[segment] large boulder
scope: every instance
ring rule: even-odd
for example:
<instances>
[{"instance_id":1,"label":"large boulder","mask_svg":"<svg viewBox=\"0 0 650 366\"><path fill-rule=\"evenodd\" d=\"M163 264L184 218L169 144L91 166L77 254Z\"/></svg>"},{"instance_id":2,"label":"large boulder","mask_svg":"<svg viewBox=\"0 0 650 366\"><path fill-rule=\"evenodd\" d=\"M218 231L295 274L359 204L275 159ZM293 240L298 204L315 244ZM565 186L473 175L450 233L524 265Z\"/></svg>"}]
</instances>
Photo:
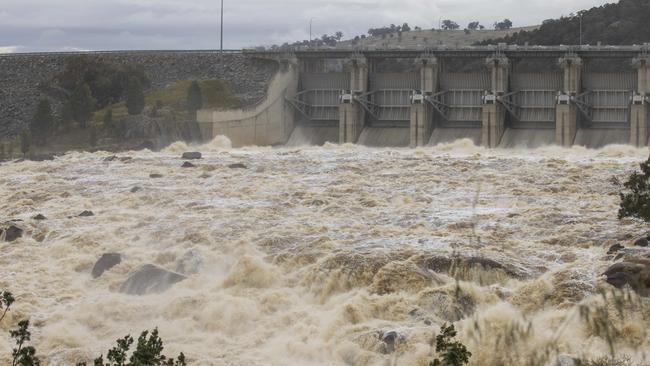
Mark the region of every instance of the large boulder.
<instances>
[{"instance_id":1,"label":"large boulder","mask_svg":"<svg viewBox=\"0 0 650 366\"><path fill-rule=\"evenodd\" d=\"M166 270L151 264L146 264L130 274L128 279L124 282L120 288L120 292L132 295L143 295L161 293L167 290L176 283L186 279L186 276Z\"/></svg>"},{"instance_id":2,"label":"large boulder","mask_svg":"<svg viewBox=\"0 0 650 366\"><path fill-rule=\"evenodd\" d=\"M3 240L7 242L12 242L19 238L23 236L23 230L14 224L12 223L7 223L0 226L0 240Z\"/></svg>"},{"instance_id":3,"label":"large boulder","mask_svg":"<svg viewBox=\"0 0 650 366\"><path fill-rule=\"evenodd\" d=\"M32 217L32 219L38 221L42 221L47 219L44 215L39 213L39 214L36 215Z\"/></svg>"},{"instance_id":4,"label":"large boulder","mask_svg":"<svg viewBox=\"0 0 650 366\"><path fill-rule=\"evenodd\" d=\"M202 154L199 152L184 152L182 155L182 159L187 160L195 160L200 159L202 158Z\"/></svg>"},{"instance_id":5,"label":"large boulder","mask_svg":"<svg viewBox=\"0 0 650 366\"><path fill-rule=\"evenodd\" d=\"M95 264L91 273L93 278L98 278L106 271L121 263L122 258L120 254L116 253L106 253L101 256L99 260Z\"/></svg>"},{"instance_id":6,"label":"large boulder","mask_svg":"<svg viewBox=\"0 0 650 366\"><path fill-rule=\"evenodd\" d=\"M641 247L648 247L650 244L650 242L648 238L647 237L643 237L638 239L634 242L634 246Z\"/></svg>"},{"instance_id":7,"label":"large boulder","mask_svg":"<svg viewBox=\"0 0 650 366\"><path fill-rule=\"evenodd\" d=\"M607 282L612 285L618 288L622 288L628 285L636 291L642 294L647 294L650 287L650 260L646 259L631 259L629 260L617 263L609 267L604 273Z\"/></svg>"}]
</instances>

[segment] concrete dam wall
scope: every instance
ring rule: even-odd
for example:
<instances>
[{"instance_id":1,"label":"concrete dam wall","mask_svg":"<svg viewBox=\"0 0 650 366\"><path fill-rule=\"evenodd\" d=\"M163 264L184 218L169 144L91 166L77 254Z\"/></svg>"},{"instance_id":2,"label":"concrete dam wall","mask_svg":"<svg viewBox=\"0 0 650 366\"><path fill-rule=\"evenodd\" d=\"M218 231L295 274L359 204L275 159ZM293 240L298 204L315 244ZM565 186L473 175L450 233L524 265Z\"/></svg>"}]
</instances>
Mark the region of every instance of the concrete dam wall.
<instances>
[{"instance_id":1,"label":"concrete dam wall","mask_svg":"<svg viewBox=\"0 0 650 366\"><path fill-rule=\"evenodd\" d=\"M174 82L186 80L220 79L229 82L236 96L246 105L253 104L264 98L269 82L277 71L277 62L244 56L241 52L220 55L218 51L116 51L110 52L12 54L0 54L0 138L15 136L29 123L40 98L48 97L53 101L57 114L61 93L53 86L52 79L63 70L67 59L81 55L86 55L114 64L135 64L142 65L151 81L151 90L161 89Z\"/></svg>"},{"instance_id":2,"label":"concrete dam wall","mask_svg":"<svg viewBox=\"0 0 650 366\"><path fill-rule=\"evenodd\" d=\"M650 61L648 46L608 47L522 47L502 45L457 49L411 50L304 50L291 53L245 52L249 58L270 59L283 64L283 70L273 79L266 101L246 110L231 112L201 111L198 117L205 135L226 134L236 146L286 144L291 146L330 143L355 143L370 146L403 147L427 146L466 138L487 147L534 147L553 144L564 146L580 145L595 148L610 144L648 145L648 94L650 90Z\"/></svg>"}]
</instances>

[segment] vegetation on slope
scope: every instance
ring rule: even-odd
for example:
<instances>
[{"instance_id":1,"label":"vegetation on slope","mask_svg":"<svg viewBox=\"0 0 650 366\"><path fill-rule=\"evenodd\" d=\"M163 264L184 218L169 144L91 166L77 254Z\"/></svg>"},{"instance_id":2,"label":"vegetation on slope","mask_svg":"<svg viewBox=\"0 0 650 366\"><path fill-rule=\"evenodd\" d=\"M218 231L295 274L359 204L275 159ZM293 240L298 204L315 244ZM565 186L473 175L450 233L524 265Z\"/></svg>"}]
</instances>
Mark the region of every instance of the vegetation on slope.
<instances>
[{"instance_id":1,"label":"vegetation on slope","mask_svg":"<svg viewBox=\"0 0 650 366\"><path fill-rule=\"evenodd\" d=\"M642 44L650 41L650 29L647 25L647 20L650 16L650 0L621 0L616 4L607 4L564 17L546 20L538 29L521 31L505 37L479 42L480 45L502 43L523 45L527 42L532 45L576 45L580 44L580 25L582 21L582 44L590 44L594 45L600 42L607 45L621 45Z\"/></svg>"}]
</instances>

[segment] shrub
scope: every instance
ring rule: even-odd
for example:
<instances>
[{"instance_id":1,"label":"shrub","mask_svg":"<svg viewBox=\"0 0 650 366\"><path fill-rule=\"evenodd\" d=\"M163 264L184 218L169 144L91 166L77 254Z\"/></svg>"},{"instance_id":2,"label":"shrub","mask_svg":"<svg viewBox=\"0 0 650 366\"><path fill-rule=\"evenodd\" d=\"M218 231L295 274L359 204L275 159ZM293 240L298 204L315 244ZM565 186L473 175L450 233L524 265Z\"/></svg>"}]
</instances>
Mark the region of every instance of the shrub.
<instances>
[{"instance_id":1,"label":"shrub","mask_svg":"<svg viewBox=\"0 0 650 366\"><path fill-rule=\"evenodd\" d=\"M163 341L159 338L157 328L150 333L147 331L142 332L139 338L135 349L127 361L128 353L134 341L134 339L129 335L116 341L117 345L107 352L107 362L105 363L103 355L94 360L93 366L139 366L143 365L152 366L186 366L185 356L182 352L176 359L168 358L162 354L164 348ZM86 366L85 362L77 364L77 366Z\"/></svg>"},{"instance_id":2,"label":"shrub","mask_svg":"<svg viewBox=\"0 0 650 366\"><path fill-rule=\"evenodd\" d=\"M641 163L641 172L636 172L632 173L627 181L623 183L624 190L620 194L621 201L618 215L619 219L627 217L633 217L642 220L646 222L650 222L650 158L645 162Z\"/></svg>"},{"instance_id":3,"label":"shrub","mask_svg":"<svg viewBox=\"0 0 650 366\"><path fill-rule=\"evenodd\" d=\"M429 363L429 366L461 366L467 364L472 354L467 350L466 346L460 342L452 340L456 337L457 333L453 325L448 326L444 324L440 333L436 338L436 353L441 357L435 359Z\"/></svg>"},{"instance_id":4,"label":"shrub","mask_svg":"<svg viewBox=\"0 0 650 366\"><path fill-rule=\"evenodd\" d=\"M18 323L18 328L14 330L10 331L10 336L16 341L16 348L13 349L12 353L13 359L12 366L40 366L40 360L35 356L36 352L35 348L27 344L31 339L31 334L29 330L29 320L23 320Z\"/></svg>"},{"instance_id":5,"label":"shrub","mask_svg":"<svg viewBox=\"0 0 650 366\"><path fill-rule=\"evenodd\" d=\"M12 293L5 291L1 291L0 294L0 310L2 313L0 316L0 322L3 320L9 310L11 306L14 302L15 300L12 294Z\"/></svg>"},{"instance_id":6,"label":"shrub","mask_svg":"<svg viewBox=\"0 0 650 366\"><path fill-rule=\"evenodd\" d=\"M162 354L164 347L163 342L158 335L158 331L156 327L152 332L146 331L142 332L139 338L135 349L129 358L128 354L134 340L130 335L116 341L117 345L107 352L105 363L103 355L93 361L94 366L187 366L184 354L180 353L176 359L168 358ZM18 323L18 328L10 331L10 337L16 341L16 347L12 352L13 360L11 366L40 366L40 361L36 355L36 349L28 344L31 339L28 320L23 320ZM15 300L12 294L6 291L0 291L0 320L1 322ZM78 366L87 366L86 362L76 364Z\"/></svg>"}]
</instances>

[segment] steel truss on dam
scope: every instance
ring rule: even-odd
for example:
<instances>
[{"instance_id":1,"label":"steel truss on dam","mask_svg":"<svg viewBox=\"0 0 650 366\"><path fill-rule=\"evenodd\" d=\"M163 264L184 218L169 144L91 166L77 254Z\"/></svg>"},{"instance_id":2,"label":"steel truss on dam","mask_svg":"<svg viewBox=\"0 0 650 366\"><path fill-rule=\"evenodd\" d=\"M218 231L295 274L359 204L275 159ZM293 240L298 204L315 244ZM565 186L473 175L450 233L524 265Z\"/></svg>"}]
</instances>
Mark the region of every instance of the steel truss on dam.
<instances>
[{"instance_id":1,"label":"steel truss on dam","mask_svg":"<svg viewBox=\"0 0 650 366\"><path fill-rule=\"evenodd\" d=\"M303 50L290 53L248 52L253 57L291 60L299 70L298 91L293 95L288 95L285 100L296 112L296 125L338 127L338 143L358 143L364 129L408 129L406 145L421 146L466 137L489 147L525 145L530 146L555 143L564 146L576 144L595 147L610 143L628 143L638 146L648 146L648 96L650 85L650 46L610 47L522 47L499 45L500 46L457 49L403 50Z\"/></svg>"}]
</instances>

